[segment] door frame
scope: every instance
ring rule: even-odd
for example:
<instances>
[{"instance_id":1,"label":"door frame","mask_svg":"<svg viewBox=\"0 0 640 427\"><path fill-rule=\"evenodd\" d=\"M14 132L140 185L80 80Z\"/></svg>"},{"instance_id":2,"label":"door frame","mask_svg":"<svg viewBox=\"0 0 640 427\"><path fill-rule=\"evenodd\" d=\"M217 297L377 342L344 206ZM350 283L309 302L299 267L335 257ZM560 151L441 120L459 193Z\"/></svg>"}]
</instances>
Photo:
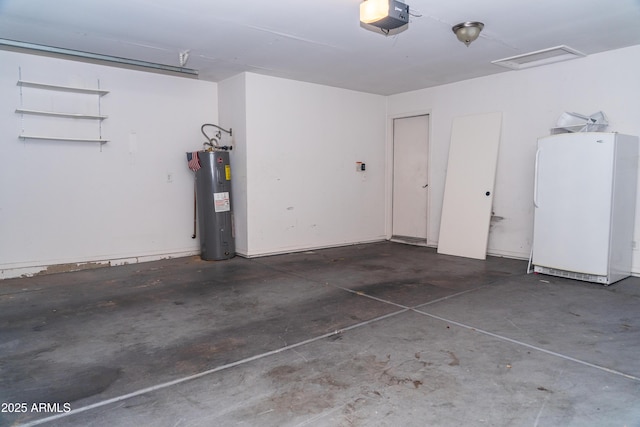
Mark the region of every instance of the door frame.
<instances>
[{"instance_id":1,"label":"door frame","mask_svg":"<svg viewBox=\"0 0 640 427\"><path fill-rule=\"evenodd\" d=\"M428 116L427 167L427 180L429 184L427 188L427 231L426 246L435 246L432 236L430 208L431 206L431 185L432 177L431 158L432 134L433 130L432 109L426 109L409 112L390 115L387 115L385 154L385 232L386 240L391 240L393 229L393 186L394 170L393 166L394 162L394 120L419 116Z\"/></svg>"}]
</instances>

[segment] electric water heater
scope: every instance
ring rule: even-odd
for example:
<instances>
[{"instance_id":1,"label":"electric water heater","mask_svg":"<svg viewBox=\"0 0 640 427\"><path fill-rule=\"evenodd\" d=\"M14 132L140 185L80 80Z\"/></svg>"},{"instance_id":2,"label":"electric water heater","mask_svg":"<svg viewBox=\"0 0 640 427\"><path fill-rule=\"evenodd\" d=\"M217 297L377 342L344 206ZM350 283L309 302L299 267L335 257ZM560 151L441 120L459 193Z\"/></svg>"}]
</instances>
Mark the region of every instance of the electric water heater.
<instances>
[{"instance_id":1,"label":"electric water heater","mask_svg":"<svg viewBox=\"0 0 640 427\"><path fill-rule=\"evenodd\" d=\"M201 252L201 259L206 260L222 260L231 258L235 256L235 248L233 220L231 201L231 172L228 151L200 151L198 155L201 167L195 172L196 188L196 195Z\"/></svg>"}]
</instances>

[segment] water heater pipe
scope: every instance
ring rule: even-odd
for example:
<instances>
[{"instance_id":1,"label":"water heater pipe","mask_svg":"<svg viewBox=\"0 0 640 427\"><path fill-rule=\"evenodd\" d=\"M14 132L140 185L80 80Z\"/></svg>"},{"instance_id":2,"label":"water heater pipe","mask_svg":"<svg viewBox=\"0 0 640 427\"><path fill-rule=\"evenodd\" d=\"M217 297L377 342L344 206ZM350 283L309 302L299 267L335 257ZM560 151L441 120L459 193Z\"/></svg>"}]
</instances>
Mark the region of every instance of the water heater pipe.
<instances>
[{"instance_id":1,"label":"water heater pipe","mask_svg":"<svg viewBox=\"0 0 640 427\"><path fill-rule=\"evenodd\" d=\"M233 148L230 146L219 146L219 140L222 136L222 131L232 136L232 129L227 130L215 124L206 123L201 126L201 131L207 140L203 145L208 145L211 150L217 149L226 150L230 150ZM208 126L214 127L218 129L214 137L209 137L204 128Z\"/></svg>"}]
</instances>

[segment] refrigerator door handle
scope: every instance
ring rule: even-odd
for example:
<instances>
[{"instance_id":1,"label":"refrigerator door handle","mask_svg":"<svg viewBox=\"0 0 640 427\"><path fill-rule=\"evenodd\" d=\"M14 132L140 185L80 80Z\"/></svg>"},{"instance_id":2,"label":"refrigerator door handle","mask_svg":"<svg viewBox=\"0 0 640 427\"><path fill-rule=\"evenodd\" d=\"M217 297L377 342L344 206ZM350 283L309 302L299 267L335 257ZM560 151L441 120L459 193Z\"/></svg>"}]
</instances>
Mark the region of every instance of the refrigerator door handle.
<instances>
[{"instance_id":1,"label":"refrigerator door handle","mask_svg":"<svg viewBox=\"0 0 640 427\"><path fill-rule=\"evenodd\" d=\"M539 158L541 150L537 149L536 153L534 171L534 195L533 199L534 207L537 208L539 207L538 202L538 176Z\"/></svg>"}]
</instances>

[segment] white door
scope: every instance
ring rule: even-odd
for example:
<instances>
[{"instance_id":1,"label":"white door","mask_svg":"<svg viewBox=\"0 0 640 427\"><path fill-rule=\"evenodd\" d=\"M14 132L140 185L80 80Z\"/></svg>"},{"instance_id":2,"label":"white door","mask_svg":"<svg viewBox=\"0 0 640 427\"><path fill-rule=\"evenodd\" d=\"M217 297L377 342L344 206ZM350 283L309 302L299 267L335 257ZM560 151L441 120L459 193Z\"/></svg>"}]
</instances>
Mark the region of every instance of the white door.
<instances>
[{"instance_id":1,"label":"white door","mask_svg":"<svg viewBox=\"0 0 640 427\"><path fill-rule=\"evenodd\" d=\"M418 244L426 244L427 236L428 167L427 169L429 118L428 114L412 117L393 119L393 179L392 220L392 240Z\"/></svg>"},{"instance_id":2,"label":"white door","mask_svg":"<svg viewBox=\"0 0 640 427\"><path fill-rule=\"evenodd\" d=\"M457 117L453 121L439 238L438 243L438 253L449 254L485 260L487 246L498 152L501 129L501 113L486 114Z\"/></svg>"}]
</instances>

